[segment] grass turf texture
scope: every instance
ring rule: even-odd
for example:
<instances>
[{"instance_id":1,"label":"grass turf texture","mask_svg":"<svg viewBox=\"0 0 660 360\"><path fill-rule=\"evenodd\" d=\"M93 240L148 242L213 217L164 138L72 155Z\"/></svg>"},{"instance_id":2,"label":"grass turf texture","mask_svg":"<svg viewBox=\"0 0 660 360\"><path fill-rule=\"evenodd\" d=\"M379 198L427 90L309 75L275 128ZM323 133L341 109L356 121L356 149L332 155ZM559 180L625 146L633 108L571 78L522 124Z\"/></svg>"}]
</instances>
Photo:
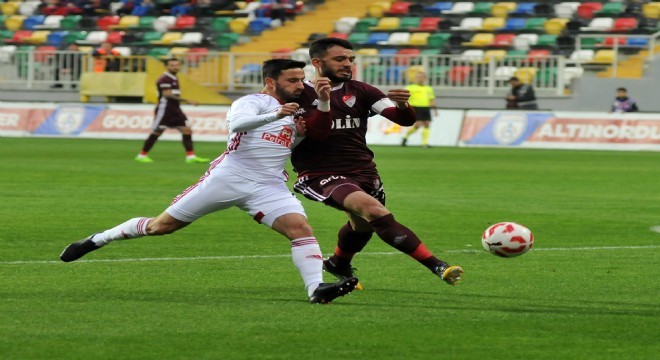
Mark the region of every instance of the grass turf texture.
<instances>
[{"instance_id":1,"label":"grass turf texture","mask_svg":"<svg viewBox=\"0 0 660 360\"><path fill-rule=\"evenodd\" d=\"M388 195L388 206L398 220L413 229L438 256L466 269L463 283L451 288L406 256L397 254L376 237L354 262L365 288L326 306L308 304L286 240L235 209L209 215L176 234L114 243L72 264L58 263L59 252L70 242L137 216L155 216L163 210L175 195L197 180L207 167L203 164L186 164L179 142L159 142L152 153L154 164L138 164L132 160L141 143L132 141L0 138L0 353L4 359L432 359L644 359L660 352L658 264L660 234L649 231L649 226L660 225L660 171L657 153L486 149L373 147ZM535 250L519 258L502 259L481 251L480 234L488 225L501 221L517 221L531 228L537 239ZM324 253L333 251L337 229L346 221L343 213L303 200ZM197 143L198 155L211 157L222 152L224 144Z\"/></svg>"}]
</instances>

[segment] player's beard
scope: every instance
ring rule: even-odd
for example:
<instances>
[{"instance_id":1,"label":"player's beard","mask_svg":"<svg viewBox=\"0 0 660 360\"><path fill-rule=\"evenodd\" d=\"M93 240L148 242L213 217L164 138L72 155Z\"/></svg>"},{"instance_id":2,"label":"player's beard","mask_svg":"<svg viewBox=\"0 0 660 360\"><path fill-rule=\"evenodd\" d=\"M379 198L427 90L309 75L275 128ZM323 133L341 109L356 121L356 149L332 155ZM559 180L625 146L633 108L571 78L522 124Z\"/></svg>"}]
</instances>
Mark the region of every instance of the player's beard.
<instances>
[{"instance_id":1,"label":"player's beard","mask_svg":"<svg viewBox=\"0 0 660 360\"><path fill-rule=\"evenodd\" d=\"M302 92L302 90L301 90L296 93L288 93L285 89L281 87L276 82L275 87L275 92L278 98L282 100L282 101L286 103L295 101L295 100L299 99Z\"/></svg>"},{"instance_id":2,"label":"player's beard","mask_svg":"<svg viewBox=\"0 0 660 360\"><path fill-rule=\"evenodd\" d=\"M343 75L341 76L337 75L337 72L332 70L328 68L322 64L321 67L322 72L324 76L328 78L332 83L341 83L352 79L352 73L351 69L347 69L347 75Z\"/></svg>"}]
</instances>

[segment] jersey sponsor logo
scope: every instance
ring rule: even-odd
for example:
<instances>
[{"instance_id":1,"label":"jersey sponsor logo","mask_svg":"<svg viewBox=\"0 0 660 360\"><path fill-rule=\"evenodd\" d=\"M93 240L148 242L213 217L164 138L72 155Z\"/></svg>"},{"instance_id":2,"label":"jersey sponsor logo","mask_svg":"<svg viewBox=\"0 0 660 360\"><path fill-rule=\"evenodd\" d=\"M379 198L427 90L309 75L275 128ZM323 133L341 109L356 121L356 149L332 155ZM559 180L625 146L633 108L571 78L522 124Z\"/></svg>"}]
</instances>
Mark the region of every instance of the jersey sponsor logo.
<instances>
[{"instance_id":1,"label":"jersey sponsor logo","mask_svg":"<svg viewBox=\"0 0 660 360\"><path fill-rule=\"evenodd\" d=\"M312 102L312 106L317 106L319 104L319 100L317 99L316 99Z\"/></svg>"},{"instance_id":2,"label":"jersey sponsor logo","mask_svg":"<svg viewBox=\"0 0 660 360\"><path fill-rule=\"evenodd\" d=\"M347 177L334 175L327 178L321 180L320 183L321 186L325 185L335 180L344 179Z\"/></svg>"},{"instance_id":3,"label":"jersey sponsor logo","mask_svg":"<svg viewBox=\"0 0 660 360\"><path fill-rule=\"evenodd\" d=\"M343 102L348 106L351 107L355 104L356 100L356 97L353 95L344 95L342 98Z\"/></svg>"},{"instance_id":4,"label":"jersey sponsor logo","mask_svg":"<svg viewBox=\"0 0 660 360\"><path fill-rule=\"evenodd\" d=\"M343 118L337 118L333 120L332 125L332 129L348 129L359 128L361 123L361 122L360 118L353 117L353 119L350 115L346 115L346 117L342 119Z\"/></svg>"},{"instance_id":5,"label":"jersey sponsor logo","mask_svg":"<svg viewBox=\"0 0 660 360\"><path fill-rule=\"evenodd\" d=\"M291 127L285 126L280 132L279 134L263 133L261 138L267 141L273 142L277 144L282 145L290 149L293 142L294 131Z\"/></svg>"}]
</instances>

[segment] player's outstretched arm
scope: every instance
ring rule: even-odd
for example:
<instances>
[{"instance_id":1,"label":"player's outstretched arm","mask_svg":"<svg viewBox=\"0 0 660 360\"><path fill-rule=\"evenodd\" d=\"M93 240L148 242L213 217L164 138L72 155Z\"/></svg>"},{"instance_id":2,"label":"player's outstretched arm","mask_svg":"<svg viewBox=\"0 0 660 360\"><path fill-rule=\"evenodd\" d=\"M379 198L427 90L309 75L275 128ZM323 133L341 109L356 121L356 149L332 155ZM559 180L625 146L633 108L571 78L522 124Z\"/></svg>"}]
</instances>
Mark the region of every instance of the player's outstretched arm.
<instances>
[{"instance_id":1,"label":"player's outstretched arm","mask_svg":"<svg viewBox=\"0 0 660 360\"><path fill-rule=\"evenodd\" d=\"M411 93L406 89L393 89L388 91L387 96L397 105L383 109L380 114L390 120L402 126L412 126L416 121L416 114L413 108L407 103Z\"/></svg>"}]
</instances>

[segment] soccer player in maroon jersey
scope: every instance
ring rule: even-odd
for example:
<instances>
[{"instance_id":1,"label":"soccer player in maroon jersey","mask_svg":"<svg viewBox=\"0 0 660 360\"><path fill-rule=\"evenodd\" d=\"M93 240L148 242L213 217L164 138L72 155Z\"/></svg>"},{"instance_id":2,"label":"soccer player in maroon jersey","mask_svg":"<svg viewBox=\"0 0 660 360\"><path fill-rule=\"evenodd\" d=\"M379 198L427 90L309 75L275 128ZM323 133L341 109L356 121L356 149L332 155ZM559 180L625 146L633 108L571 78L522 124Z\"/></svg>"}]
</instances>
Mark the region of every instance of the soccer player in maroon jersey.
<instances>
[{"instance_id":1,"label":"soccer player in maroon jersey","mask_svg":"<svg viewBox=\"0 0 660 360\"><path fill-rule=\"evenodd\" d=\"M415 112L408 102L410 91L403 89L391 89L386 95L378 89L363 82L352 80L352 72L355 57L350 42L336 38L323 38L312 43L309 51L313 66L317 69L317 75L329 78L332 86L331 98L332 129L324 136L325 140L306 138L294 149L291 160L299 178L293 189L308 198L346 212L350 221L339 230L337 247L333 255L324 261L324 269L340 279L353 277L352 257L364 248L374 232L389 245L407 254L429 269L447 283L453 285L460 281L463 270L458 266L453 266L435 257L412 231L398 222L385 206L385 192L373 159L374 154L366 145L367 118L377 113L402 126L412 126L416 120ZM317 106L318 100L312 84L307 82L300 103L300 115L304 117Z\"/></svg>"},{"instance_id":2,"label":"soccer player in maroon jersey","mask_svg":"<svg viewBox=\"0 0 660 360\"><path fill-rule=\"evenodd\" d=\"M182 101L197 106L197 102L181 97L178 77L176 75L180 69L180 61L175 58L171 58L166 61L166 71L156 82L159 96L157 105L155 109L155 115L151 133L144 143L140 153L136 156L135 160L143 163L150 163L154 161L147 154L155 144L159 138L167 128L176 128L182 135L182 141L186 154L186 163L207 163L211 160L195 156L192 137L192 130L188 124L187 118L179 106Z\"/></svg>"}]
</instances>

